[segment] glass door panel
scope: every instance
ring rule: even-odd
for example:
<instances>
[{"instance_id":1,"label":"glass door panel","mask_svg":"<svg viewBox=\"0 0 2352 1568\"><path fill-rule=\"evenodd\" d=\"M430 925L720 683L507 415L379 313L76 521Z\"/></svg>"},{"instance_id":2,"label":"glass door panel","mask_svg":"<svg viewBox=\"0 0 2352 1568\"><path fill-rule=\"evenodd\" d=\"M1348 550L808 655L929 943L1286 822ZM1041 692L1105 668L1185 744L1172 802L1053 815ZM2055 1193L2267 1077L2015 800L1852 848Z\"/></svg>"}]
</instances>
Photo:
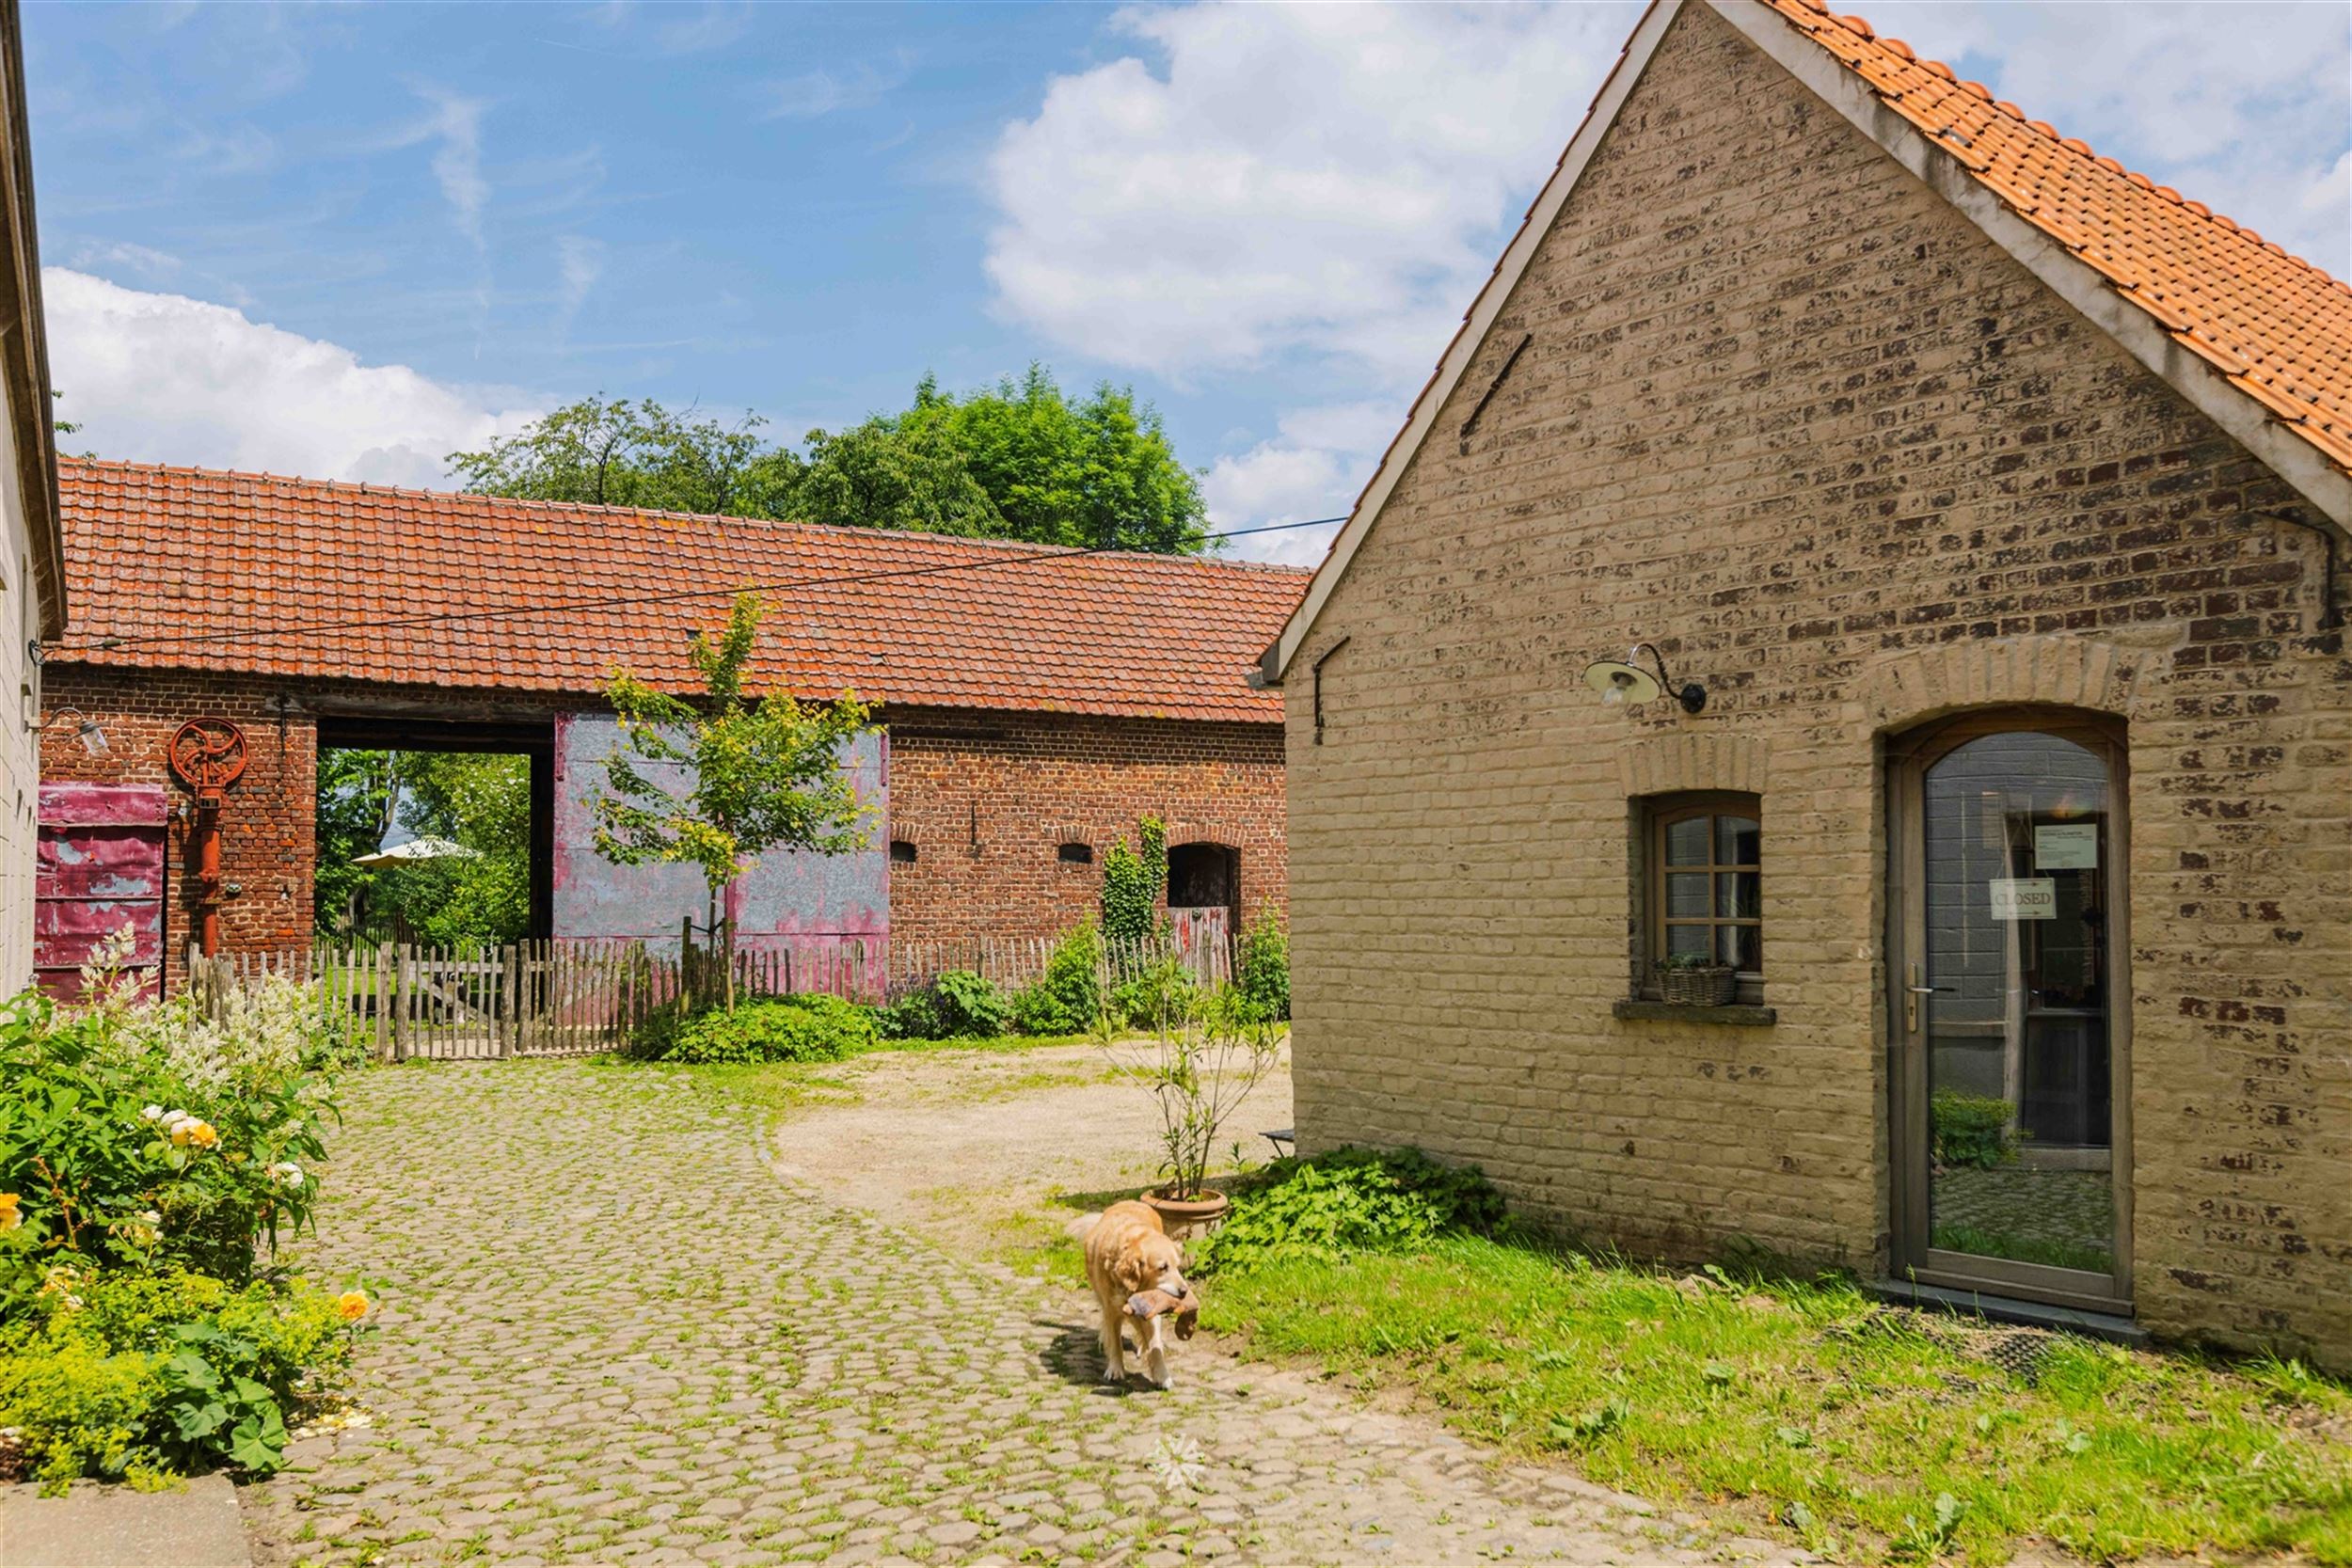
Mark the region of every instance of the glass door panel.
<instances>
[{"instance_id":1,"label":"glass door panel","mask_svg":"<svg viewBox=\"0 0 2352 1568\"><path fill-rule=\"evenodd\" d=\"M2107 923L2112 801L2107 758L2055 734L2026 730L1983 735L1957 745L1927 768L1921 786L1921 936L1912 975L1926 1081L1927 1247L1933 1253L2112 1276L2116 1262Z\"/></svg>"}]
</instances>

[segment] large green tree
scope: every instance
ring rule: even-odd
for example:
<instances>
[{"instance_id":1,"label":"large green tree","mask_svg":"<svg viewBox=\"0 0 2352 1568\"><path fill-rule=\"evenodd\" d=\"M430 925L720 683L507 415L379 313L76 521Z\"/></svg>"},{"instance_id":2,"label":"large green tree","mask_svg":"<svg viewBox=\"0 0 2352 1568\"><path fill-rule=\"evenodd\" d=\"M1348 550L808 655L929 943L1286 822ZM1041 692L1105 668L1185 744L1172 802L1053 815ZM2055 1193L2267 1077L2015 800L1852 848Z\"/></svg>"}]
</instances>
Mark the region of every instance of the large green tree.
<instances>
[{"instance_id":1,"label":"large green tree","mask_svg":"<svg viewBox=\"0 0 2352 1568\"><path fill-rule=\"evenodd\" d=\"M734 424L671 410L649 398L636 403L593 396L554 411L512 437L496 438L480 451L452 452L446 459L468 490L481 494L748 517L780 515L788 506L801 464L788 451L768 445L758 434L766 421L749 411Z\"/></svg>"},{"instance_id":2,"label":"large green tree","mask_svg":"<svg viewBox=\"0 0 2352 1568\"><path fill-rule=\"evenodd\" d=\"M1067 396L1045 367L1032 364L1025 373L961 395L944 392L930 376L918 383L912 406L834 432L811 430L801 452L763 442L756 415L731 424L673 413L656 402L590 398L558 410L516 435L448 458L468 489L480 493L1011 539L1067 546L1188 554L1210 545L1197 474L1179 462L1158 413L1128 389L1102 384L1081 399Z\"/></svg>"}]
</instances>

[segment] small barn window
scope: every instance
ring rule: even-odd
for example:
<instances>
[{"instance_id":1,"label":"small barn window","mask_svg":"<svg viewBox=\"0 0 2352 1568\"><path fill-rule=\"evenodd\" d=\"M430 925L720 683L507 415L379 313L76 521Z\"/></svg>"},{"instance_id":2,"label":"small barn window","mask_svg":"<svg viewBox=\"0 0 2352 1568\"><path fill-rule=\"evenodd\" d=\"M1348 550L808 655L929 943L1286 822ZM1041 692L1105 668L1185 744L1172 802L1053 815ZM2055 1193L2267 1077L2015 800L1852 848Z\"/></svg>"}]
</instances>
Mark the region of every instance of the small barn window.
<instances>
[{"instance_id":1,"label":"small barn window","mask_svg":"<svg viewBox=\"0 0 2352 1568\"><path fill-rule=\"evenodd\" d=\"M1748 794L1708 793L1658 797L1648 802L1645 843L1645 958L1700 956L1731 965L1739 974L1744 1000L1762 980L1761 814L1759 798ZM1656 983L1645 962L1644 984Z\"/></svg>"},{"instance_id":2,"label":"small barn window","mask_svg":"<svg viewBox=\"0 0 2352 1568\"><path fill-rule=\"evenodd\" d=\"M889 846L889 860L895 863L911 864L915 863L918 858L917 847L913 842L901 839L893 839Z\"/></svg>"},{"instance_id":3,"label":"small barn window","mask_svg":"<svg viewBox=\"0 0 2352 1568\"><path fill-rule=\"evenodd\" d=\"M1057 860L1062 863L1082 865L1093 863L1094 854L1090 845L1077 841L1060 843L1057 849Z\"/></svg>"}]
</instances>

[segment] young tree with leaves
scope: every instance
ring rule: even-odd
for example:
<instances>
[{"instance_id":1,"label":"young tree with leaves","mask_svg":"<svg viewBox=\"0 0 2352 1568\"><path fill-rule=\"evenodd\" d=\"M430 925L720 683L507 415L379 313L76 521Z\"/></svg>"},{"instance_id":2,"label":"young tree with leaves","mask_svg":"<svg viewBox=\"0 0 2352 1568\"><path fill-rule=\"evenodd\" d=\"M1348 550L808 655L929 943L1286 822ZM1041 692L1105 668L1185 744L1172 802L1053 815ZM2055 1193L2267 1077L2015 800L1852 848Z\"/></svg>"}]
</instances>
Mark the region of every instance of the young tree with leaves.
<instances>
[{"instance_id":1,"label":"young tree with leaves","mask_svg":"<svg viewBox=\"0 0 2352 1568\"><path fill-rule=\"evenodd\" d=\"M757 594L746 591L736 598L727 625L715 640L697 631L689 654L707 689L699 704L657 690L625 671L614 673L607 689L620 721L623 740L607 758L604 786L590 797L598 852L617 864L690 863L701 869L707 886L709 927L725 934L726 1006L736 1006L731 927L721 920L723 894L765 852L778 848L836 855L866 847L872 812L857 799L840 752L867 726L869 710L848 694L829 704L802 704L785 691L747 697L743 683L765 607ZM684 776L675 790L646 775L644 767L676 767Z\"/></svg>"}]
</instances>

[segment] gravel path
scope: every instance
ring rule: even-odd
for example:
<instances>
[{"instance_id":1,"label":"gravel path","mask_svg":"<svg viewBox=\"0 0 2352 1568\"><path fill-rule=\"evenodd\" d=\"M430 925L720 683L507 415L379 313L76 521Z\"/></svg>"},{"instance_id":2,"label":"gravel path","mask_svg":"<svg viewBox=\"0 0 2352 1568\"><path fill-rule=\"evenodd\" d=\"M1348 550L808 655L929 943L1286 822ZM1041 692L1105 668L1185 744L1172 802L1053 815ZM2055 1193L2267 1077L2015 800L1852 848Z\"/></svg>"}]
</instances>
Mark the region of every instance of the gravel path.
<instances>
[{"instance_id":1,"label":"gravel path","mask_svg":"<svg viewBox=\"0 0 2352 1568\"><path fill-rule=\"evenodd\" d=\"M1064 1296L964 1262L925 1241L775 1168L751 1117L685 1077L605 1063L512 1062L373 1069L355 1083L311 1262L324 1276L358 1269L382 1281L386 1304L360 1362L365 1424L298 1439L288 1471L241 1496L258 1562L913 1560L1180 1563L1186 1556L1248 1560L1437 1562L1508 1557L1615 1562L1695 1560L1646 1506L1552 1471L1497 1471L1486 1457L1417 1418L1366 1411L1331 1385L1214 1358L1180 1359L1174 1392L1102 1386L1092 1328Z\"/></svg>"}]
</instances>

